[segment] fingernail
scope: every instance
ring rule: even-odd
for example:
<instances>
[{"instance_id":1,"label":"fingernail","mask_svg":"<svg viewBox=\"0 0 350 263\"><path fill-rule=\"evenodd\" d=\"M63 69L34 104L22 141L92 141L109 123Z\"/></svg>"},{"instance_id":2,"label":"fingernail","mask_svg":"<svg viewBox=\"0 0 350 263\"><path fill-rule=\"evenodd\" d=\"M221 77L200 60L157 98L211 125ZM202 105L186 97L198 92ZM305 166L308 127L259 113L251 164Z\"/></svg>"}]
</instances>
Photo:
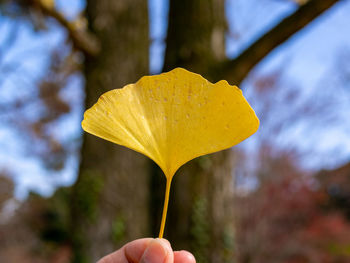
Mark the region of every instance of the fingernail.
<instances>
[{"instance_id":1,"label":"fingernail","mask_svg":"<svg viewBox=\"0 0 350 263\"><path fill-rule=\"evenodd\" d=\"M170 248L168 244L163 240L159 239L155 239L155 240L151 242L145 251L141 259L141 263L164 263L169 253Z\"/></svg>"}]
</instances>

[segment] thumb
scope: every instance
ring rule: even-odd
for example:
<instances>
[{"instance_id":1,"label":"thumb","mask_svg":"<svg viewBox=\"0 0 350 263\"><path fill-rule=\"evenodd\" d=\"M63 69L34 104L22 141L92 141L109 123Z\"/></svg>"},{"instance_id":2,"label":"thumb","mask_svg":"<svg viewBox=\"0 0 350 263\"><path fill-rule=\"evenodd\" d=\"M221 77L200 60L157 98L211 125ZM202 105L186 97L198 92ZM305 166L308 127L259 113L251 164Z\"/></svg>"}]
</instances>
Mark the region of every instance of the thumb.
<instances>
[{"instance_id":1,"label":"thumb","mask_svg":"<svg viewBox=\"0 0 350 263\"><path fill-rule=\"evenodd\" d=\"M153 239L148 245L143 254L141 258L140 263L173 263L174 261L174 255L171 247L169 242L167 240L163 239Z\"/></svg>"}]
</instances>

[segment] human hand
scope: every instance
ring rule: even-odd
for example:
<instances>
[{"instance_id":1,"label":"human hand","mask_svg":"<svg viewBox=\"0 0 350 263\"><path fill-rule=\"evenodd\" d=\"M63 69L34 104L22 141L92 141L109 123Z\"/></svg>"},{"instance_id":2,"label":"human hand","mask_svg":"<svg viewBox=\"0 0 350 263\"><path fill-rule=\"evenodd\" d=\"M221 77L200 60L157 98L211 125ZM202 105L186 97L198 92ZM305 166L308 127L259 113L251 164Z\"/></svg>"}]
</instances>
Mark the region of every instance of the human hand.
<instances>
[{"instance_id":1,"label":"human hand","mask_svg":"<svg viewBox=\"0 0 350 263\"><path fill-rule=\"evenodd\" d=\"M196 261L193 255L186 251L173 251L170 244L167 240L163 239L144 238L132 241L133 242L128 243L118 250L104 257L96 263L195 263Z\"/></svg>"}]
</instances>

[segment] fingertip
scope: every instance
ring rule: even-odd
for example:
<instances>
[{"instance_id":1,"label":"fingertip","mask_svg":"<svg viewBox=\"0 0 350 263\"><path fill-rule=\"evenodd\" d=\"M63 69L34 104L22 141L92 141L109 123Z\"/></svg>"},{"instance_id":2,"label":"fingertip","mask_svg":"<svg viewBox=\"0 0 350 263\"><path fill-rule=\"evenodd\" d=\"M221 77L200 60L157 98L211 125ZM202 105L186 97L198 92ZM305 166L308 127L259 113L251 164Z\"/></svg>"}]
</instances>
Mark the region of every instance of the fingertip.
<instances>
[{"instance_id":1,"label":"fingertip","mask_svg":"<svg viewBox=\"0 0 350 263\"><path fill-rule=\"evenodd\" d=\"M170 243L167 239L161 238L156 238L156 240L158 240L164 244L166 246L172 250L171 244Z\"/></svg>"},{"instance_id":2,"label":"fingertip","mask_svg":"<svg viewBox=\"0 0 350 263\"><path fill-rule=\"evenodd\" d=\"M182 251L175 251L174 254L174 263L196 263L195 257L189 252L184 250L180 250Z\"/></svg>"},{"instance_id":3,"label":"fingertip","mask_svg":"<svg viewBox=\"0 0 350 263\"><path fill-rule=\"evenodd\" d=\"M141 258L140 262L145 263L173 263L174 261L173 257L174 258L172 249L169 242L163 239L155 239L151 242L150 242Z\"/></svg>"},{"instance_id":4,"label":"fingertip","mask_svg":"<svg viewBox=\"0 0 350 263\"><path fill-rule=\"evenodd\" d=\"M125 245L120 249L111 254L108 255L101 259L98 263L125 263L129 262L156 263L174 263L174 255L169 241L165 239L142 238L142 239L135 240Z\"/></svg>"},{"instance_id":5,"label":"fingertip","mask_svg":"<svg viewBox=\"0 0 350 263\"><path fill-rule=\"evenodd\" d=\"M125 255L128 261L131 262L139 262L142 256L147 248L154 239L152 238L141 238L143 239L138 239L133 241L129 243L124 246Z\"/></svg>"}]
</instances>

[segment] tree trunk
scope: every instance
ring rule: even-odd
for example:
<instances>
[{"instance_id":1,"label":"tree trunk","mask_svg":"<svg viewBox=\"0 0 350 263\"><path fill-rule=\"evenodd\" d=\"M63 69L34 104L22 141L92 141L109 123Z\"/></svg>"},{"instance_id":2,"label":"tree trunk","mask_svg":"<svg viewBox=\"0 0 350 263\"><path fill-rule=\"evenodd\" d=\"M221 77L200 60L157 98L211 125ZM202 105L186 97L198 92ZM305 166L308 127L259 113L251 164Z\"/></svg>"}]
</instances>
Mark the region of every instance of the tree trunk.
<instances>
[{"instance_id":1,"label":"tree trunk","mask_svg":"<svg viewBox=\"0 0 350 263\"><path fill-rule=\"evenodd\" d=\"M78 180L73 190L72 201L72 229L74 256L74 262L95 262L100 258L130 240L149 235L149 176L149 160L137 153L85 133L82 150L82 160ZM109 90L122 87L126 84L135 82L142 76L148 74L148 57L149 47L148 30L147 1L139 0L87 0L87 14L90 30L95 33L101 44L101 52L96 56L86 58L85 65L86 91L86 106L91 107L101 94Z\"/></svg>"},{"instance_id":2,"label":"tree trunk","mask_svg":"<svg viewBox=\"0 0 350 263\"><path fill-rule=\"evenodd\" d=\"M175 175L170 203L167 227L165 237L171 241L175 249L188 249L192 251L199 263L206 262L216 263L217 262L233 262L233 213L232 209L233 187L232 173L233 157L231 149L215 154L199 158L189 163ZM225 39L226 23L224 9L224 0L170 0L169 23L165 59L164 72L178 66L183 67L198 73L205 73L215 64L225 59Z\"/></svg>"}]
</instances>

